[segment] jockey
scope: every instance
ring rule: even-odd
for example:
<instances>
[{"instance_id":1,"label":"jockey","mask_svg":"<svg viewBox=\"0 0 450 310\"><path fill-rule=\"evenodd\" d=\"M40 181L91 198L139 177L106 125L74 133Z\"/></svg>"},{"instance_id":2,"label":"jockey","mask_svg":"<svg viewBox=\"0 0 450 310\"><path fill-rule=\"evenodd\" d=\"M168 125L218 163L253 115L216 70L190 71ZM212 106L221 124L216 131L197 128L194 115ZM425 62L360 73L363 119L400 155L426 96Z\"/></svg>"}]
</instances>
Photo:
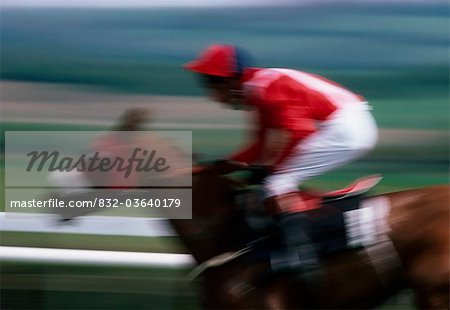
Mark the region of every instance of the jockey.
<instances>
[{"instance_id":1,"label":"jockey","mask_svg":"<svg viewBox=\"0 0 450 310\"><path fill-rule=\"evenodd\" d=\"M188 70L197 73L213 98L218 101L234 107L239 106L250 108L255 111L257 127L254 140L243 149L230 156L228 160L269 167L269 175L264 181L265 207L277 222L281 230L283 249L272 254L271 261L274 272L295 271L305 274L317 270L320 266L315 247L311 240L307 219L302 211L308 210L308 206L298 189L298 185L309 179L341 166L356 159L375 147L377 140L377 126L370 112L370 108L364 98L353 93L336 83L314 74L290 69L248 67L243 50L231 45L211 45L198 58L184 66Z\"/></svg>"}]
</instances>

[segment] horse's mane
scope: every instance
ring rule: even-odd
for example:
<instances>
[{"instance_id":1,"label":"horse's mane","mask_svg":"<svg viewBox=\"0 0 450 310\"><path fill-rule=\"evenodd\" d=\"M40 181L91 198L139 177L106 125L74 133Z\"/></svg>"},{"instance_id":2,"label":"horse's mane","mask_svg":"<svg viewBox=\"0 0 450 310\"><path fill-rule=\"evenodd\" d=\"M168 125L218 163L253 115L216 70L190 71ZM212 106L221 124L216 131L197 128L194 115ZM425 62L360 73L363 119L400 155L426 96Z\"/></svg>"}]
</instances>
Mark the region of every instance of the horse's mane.
<instances>
[{"instance_id":1,"label":"horse's mane","mask_svg":"<svg viewBox=\"0 0 450 310\"><path fill-rule=\"evenodd\" d=\"M207 216L213 213L215 213L224 208L228 209L232 206L235 193L235 189L233 187L233 182L228 177L210 173L201 173L193 176L192 183L193 207L193 213L200 217Z\"/></svg>"}]
</instances>

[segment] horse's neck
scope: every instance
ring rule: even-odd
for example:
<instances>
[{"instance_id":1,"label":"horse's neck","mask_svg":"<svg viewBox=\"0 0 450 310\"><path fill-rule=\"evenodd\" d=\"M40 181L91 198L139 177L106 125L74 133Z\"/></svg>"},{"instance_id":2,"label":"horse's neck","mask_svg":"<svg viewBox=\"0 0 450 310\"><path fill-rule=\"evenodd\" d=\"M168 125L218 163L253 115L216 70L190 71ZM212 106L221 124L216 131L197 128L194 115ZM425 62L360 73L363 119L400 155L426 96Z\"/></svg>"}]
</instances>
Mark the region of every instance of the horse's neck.
<instances>
[{"instance_id":1,"label":"horse's neck","mask_svg":"<svg viewBox=\"0 0 450 310\"><path fill-rule=\"evenodd\" d=\"M218 224L214 223L213 225L198 221L192 220L171 220L172 225L176 231L185 247L188 249L189 253L193 255L197 262L201 263L218 254L217 250L218 248L218 237L220 234L220 228Z\"/></svg>"},{"instance_id":2,"label":"horse's neck","mask_svg":"<svg viewBox=\"0 0 450 310\"><path fill-rule=\"evenodd\" d=\"M171 220L171 222L184 244L197 261L200 263L220 253L220 246L219 239L223 232L227 220L233 210L230 197L231 193L230 186L225 179L215 176L208 175L204 176L200 175L193 178L192 220Z\"/></svg>"}]
</instances>

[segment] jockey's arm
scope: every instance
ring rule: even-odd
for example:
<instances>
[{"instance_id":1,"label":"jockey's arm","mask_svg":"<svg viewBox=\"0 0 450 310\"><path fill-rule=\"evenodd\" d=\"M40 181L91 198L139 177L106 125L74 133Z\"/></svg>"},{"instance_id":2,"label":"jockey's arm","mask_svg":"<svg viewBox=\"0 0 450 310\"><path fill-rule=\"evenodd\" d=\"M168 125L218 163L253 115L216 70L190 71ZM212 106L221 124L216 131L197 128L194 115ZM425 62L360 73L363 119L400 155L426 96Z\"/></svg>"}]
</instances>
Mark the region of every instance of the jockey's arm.
<instances>
[{"instance_id":1,"label":"jockey's arm","mask_svg":"<svg viewBox=\"0 0 450 310\"><path fill-rule=\"evenodd\" d=\"M305 137L305 133L297 131L289 130L280 130L281 134L283 138L279 140L282 143L275 149L277 150L273 155L270 161L265 164L271 167L273 171L277 171L279 167L293 152L295 148L301 141Z\"/></svg>"},{"instance_id":2,"label":"jockey's arm","mask_svg":"<svg viewBox=\"0 0 450 310\"><path fill-rule=\"evenodd\" d=\"M292 153L297 145L305 138L316 130L315 121L308 115L308 111L302 104L295 101L289 101L275 100L265 102L265 108L258 111L259 121L255 142L248 147L238 152L229 158L234 161L243 162L250 164L255 164L271 167L275 172L280 166Z\"/></svg>"},{"instance_id":3,"label":"jockey's arm","mask_svg":"<svg viewBox=\"0 0 450 310\"><path fill-rule=\"evenodd\" d=\"M280 167L292 154L297 146L301 144L303 140L316 131L316 122L310 116L307 109L301 102L291 101L278 101L273 103L273 106L277 107L270 116L275 128L271 132L275 131L271 138L266 139L266 145L269 150L267 154L269 154L268 160L264 161L263 165L272 167L272 171L277 171Z\"/></svg>"},{"instance_id":4,"label":"jockey's arm","mask_svg":"<svg viewBox=\"0 0 450 310\"><path fill-rule=\"evenodd\" d=\"M229 158L230 160L250 164L256 161L259 157L263 149L265 141L266 135L266 129L259 127L254 136L254 141L247 146L243 149L233 154Z\"/></svg>"}]
</instances>

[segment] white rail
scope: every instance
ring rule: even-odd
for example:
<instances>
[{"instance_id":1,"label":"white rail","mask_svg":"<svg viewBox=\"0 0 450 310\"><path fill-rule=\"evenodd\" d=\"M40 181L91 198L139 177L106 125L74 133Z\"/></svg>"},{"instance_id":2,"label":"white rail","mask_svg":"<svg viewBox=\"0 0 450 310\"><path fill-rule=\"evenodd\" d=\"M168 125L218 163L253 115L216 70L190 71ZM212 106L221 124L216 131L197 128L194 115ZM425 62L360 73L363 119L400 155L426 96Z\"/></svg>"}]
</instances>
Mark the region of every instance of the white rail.
<instances>
[{"instance_id":1,"label":"white rail","mask_svg":"<svg viewBox=\"0 0 450 310\"><path fill-rule=\"evenodd\" d=\"M42 263L66 264L71 265L122 266L129 267L155 267L172 268L189 267L193 266L195 262L191 255L187 254L149 253L135 252L113 251L84 250L68 249L40 248L0 246L0 258L1 262Z\"/></svg>"}]
</instances>

